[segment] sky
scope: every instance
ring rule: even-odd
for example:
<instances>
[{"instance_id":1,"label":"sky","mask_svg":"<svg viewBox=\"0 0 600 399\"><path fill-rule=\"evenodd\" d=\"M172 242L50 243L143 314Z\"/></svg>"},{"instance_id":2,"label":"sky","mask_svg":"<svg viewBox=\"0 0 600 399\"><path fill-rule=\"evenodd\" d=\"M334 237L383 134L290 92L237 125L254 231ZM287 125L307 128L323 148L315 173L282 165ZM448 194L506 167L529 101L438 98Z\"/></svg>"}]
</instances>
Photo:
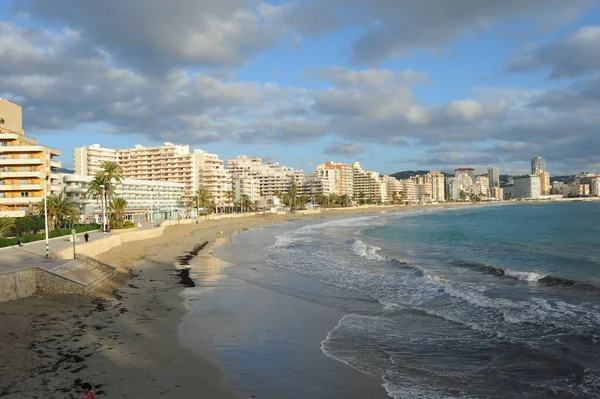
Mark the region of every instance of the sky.
<instances>
[{"instance_id":1,"label":"sky","mask_svg":"<svg viewBox=\"0 0 600 399\"><path fill-rule=\"evenodd\" d=\"M595 0L269 0L113 0L93 1L67 0L0 0L0 96L22 105L25 133L38 139L42 144L62 150L63 167L73 167L73 148L97 143L108 148L127 148L137 144L152 146L168 141L219 154L223 160L243 153L310 172L323 161L360 162L364 168L385 174L412 169L438 169L449 172L458 167L473 167L482 174L490 164L498 166L503 174L527 173L532 156L544 156L552 175L600 171L600 2Z\"/></svg>"}]
</instances>

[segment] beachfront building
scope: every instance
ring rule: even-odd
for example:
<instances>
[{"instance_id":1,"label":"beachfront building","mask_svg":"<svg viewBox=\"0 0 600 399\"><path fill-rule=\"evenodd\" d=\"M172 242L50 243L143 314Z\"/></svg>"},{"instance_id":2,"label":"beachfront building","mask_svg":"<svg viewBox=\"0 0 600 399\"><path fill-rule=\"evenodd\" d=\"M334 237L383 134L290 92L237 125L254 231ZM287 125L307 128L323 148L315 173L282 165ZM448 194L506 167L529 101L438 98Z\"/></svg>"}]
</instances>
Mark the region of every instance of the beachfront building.
<instances>
[{"instance_id":1,"label":"beachfront building","mask_svg":"<svg viewBox=\"0 0 600 399\"><path fill-rule=\"evenodd\" d=\"M206 189L210 194L215 207L220 208L226 206L232 206L231 201L230 194L233 189L232 184L232 176L230 172L225 169L225 163L215 154L211 154L200 150L196 150L193 155L198 160L200 168L200 186Z\"/></svg>"},{"instance_id":2,"label":"beachfront building","mask_svg":"<svg viewBox=\"0 0 600 399\"><path fill-rule=\"evenodd\" d=\"M541 194L540 183L540 175L535 174L528 175L514 176L514 198L521 199L535 199L539 198Z\"/></svg>"},{"instance_id":3,"label":"beachfront building","mask_svg":"<svg viewBox=\"0 0 600 399\"><path fill-rule=\"evenodd\" d=\"M402 190L404 199L405 202L410 203L416 203L417 199L416 193L415 180L411 178L409 179L404 179L400 180L402 186Z\"/></svg>"},{"instance_id":4,"label":"beachfront building","mask_svg":"<svg viewBox=\"0 0 600 399\"><path fill-rule=\"evenodd\" d=\"M455 170L455 177L447 179L447 189L451 200L456 201L463 201L470 198L470 197L474 192L474 168L459 168Z\"/></svg>"},{"instance_id":5,"label":"beachfront building","mask_svg":"<svg viewBox=\"0 0 600 399\"><path fill-rule=\"evenodd\" d=\"M304 179L304 175L302 171L286 167L277 163L264 163L261 158L250 158L244 155L239 155L226 161L226 170L231 174L234 179L241 176L254 176L259 183L259 189L262 196L274 196L276 192L285 193L290 191L293 187L300 188Z\"/></svg>"},{"instance_id":6,"label":"beachfront building","mask_svg":"<svg viewBox=\"0 0 600 399\"><path fill-rule=\"evenodd\" d=\"M388 199L387 194L388 191L386 182L380 177L378 172L363 170L359 162L355 162L352 164L353 172L353 183L354 199L358 202L362 202L376 204L386 203Z\"/></svg>"},{"instance_id":7,"label":"beachfront building","mask_svg":"<svg viewBox=\"0 0 600 399\"><path fill-rule=\"evenodd\" d=\"M254 202L263 200L260 194L260 182L256 176L245 174L238 174L232 176L232 190L233 200L237 202L241 200L243 196L247 196L250 201L254 203Z\"/></svg>"},{"instance_id":8,"label":"beachfront building","mask_svg":"<svg viewBox=\"0 0 600 399\"><path fill-rule=\"evenodd\" d=\"M590 180L590 195L598 197L599 195L600 197L600 177L595 177Z\"/></svg>"},{"instance_id":9,"label":"beachfront building","mask_svg":"<svg viewBox=\"0 0 600 399\"><path fill-rule=\"evenodd\" d=\"M353 166L349 164L339 163L331 161L325 162L327 163L317 165L317 171L329 171L336 173L336 189L335 193L341 195L345 195L352 198L354 194L354 173Z\"/></svg>"},{"instance_id":10,"label":"beachfront building","mask_svg":"<svg viewBox=\"0 0 600 399\"><path fill-rule=\"evenodd\" d=\"M62 164L54 158L61 156L61 152L38 144L37 140L26 136L22 128L22 108L18 105L4 99L0 99L0 217L21 217L35 212L35 205L43 200L45 194L60 194L59 177L57 170Z\"/></svg>"},{"instance_id":11,"label":"beachfront building","mask_svg":"<svg viewBox=\"0 0 600 399\"><path fill-rule=\"evenodd\" d=\"M79 147L74 149L74 164L75 174L82 176L94 176L102 170L102 164L105 162L118 162L118 152L114 149L103 148L98 144L93 144L87 147Z\"/></svg>"},{"instance_id":12,"label":"beachfront building","mask_svg":"<svg viewBox=\"0 0 600 399\"><path fill-rule=\"evenodd\" d=\"M316 171L304 177L298 191L300 195L306 195L310 198L311 202L314 202L316 196L321 195L329 196L332 194L337 194L337 189L338 189L336 177L340 177L338 171L324 170L326 171Z\"/></svg>"},{"instance_id":13,"label":"beachfront building","mask_svg":"<svg viewBox=\"0 0 600 399\"><path fill-rule=\"evenodd\" d=\"M142 222L147 220L176 219L188 216L184 201L185 185L181 183L127 179L123 179L120 183L114 184L115 196L127 200L127 206L125 210L125 219L136 222ZM87 194L88 187L94 176L84 176L73 174L65 174L63 178L64 193L67 197L72 198L79 207L82 221L93 221L100 223L102 210L100 199L90 198Z\"/></svg>"},{"instance_id":14,"label":"beachfront building","mask_svg":"<svg viewBox=\"0 0 600 399\"><path fill-rule=\"evenodd\" d=\"M386 184L387 190L387 198L390 203L404 203L407 201L402 181L395 178L395 177L387 175L383 175L383 180Z\"/></svg>"},{"instance_id":15,"label":"beachfront building","mask_svg":"<svg viewBox=\"0 0 600 399\"><path fill-rule=\"evenodd\" d=\"M499 168L495 166L491 166L488 168L489 186L491 188L501 187L500 186L500 179Z\"/></svg>"},{"instance_id":16,"label":"beachfront building","mask_svg":"<svg viewBox=\"0 0 600 399\"><path fill-rule=\"evenodd\" d=\"M132 148L118 150L118 162L121 164L125 178L136 180L159 181L179 183L183 183L185 187L184 202L189 203L192 197L201 185L202 159L202 150L191 153L188 145L176 145L166 141L163 145L152 147L136 145Z\"/></svg>"},{"instance_id":17,"label":"beachfront building","mask_svg":"<svg viewBox=\"0 0 600 399\"><path fill-rule=\"evenodd\" d=\"M499 187L490 187L489 190L489 198L495 200L502 200L504 197L504 192L503 188Z\"/></svg>"},{"instance_id":18,"label":"beachfront building","mask_svg":"<svg viewBox=\"0 0 600 399\"><path fill-rule=\"evenodd\" d=\"M431 188L432 196L431 198L433 203L441 203L446 201L446 195L445 190L446 186L445 181L445 175L441 172L436 170L432 170L428 173L431 179L432 190Z\"/></svg>"},{"instance_id":19,"label":"beachfront building","mask_svg":"<svg viewBox=\"0 0 600 399\"><path fill-rule=\"evenodd\" d=\"M473 192L472 194L480 199L486 199L489 195L489 188L490 184L488 175L479 175L481 176L476 176L473 185Z\"/></svg>"},{"instance_id":20,"label":"beachfront building","mask_svg":"<svg viewBox=\"0 0 600 399\"><path fill-rule=\"evenodd\" d=\"M540 176L540 185L541 195L548 195L551 193L550 176L549 172L545 171L541 171L537 173L536 174Z\"/></svg>"}]
</instances>

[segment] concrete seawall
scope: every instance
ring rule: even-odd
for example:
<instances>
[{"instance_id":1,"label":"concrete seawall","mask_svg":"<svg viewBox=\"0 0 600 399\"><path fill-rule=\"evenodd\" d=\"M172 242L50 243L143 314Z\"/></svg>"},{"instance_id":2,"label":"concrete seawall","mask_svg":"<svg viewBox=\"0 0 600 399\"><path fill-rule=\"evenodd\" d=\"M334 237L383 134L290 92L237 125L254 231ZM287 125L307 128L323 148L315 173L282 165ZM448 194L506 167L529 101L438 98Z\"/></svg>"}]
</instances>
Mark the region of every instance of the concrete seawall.
<instances>
[{"instance_id":1,"label":"concrete seawall","mask_svg":"<svg viewBox=\"0 0 600 399\"><path fill-rule=\"evenodd\" d=\"M25 269L0 274L0 302L2 302L24 298L34 295L43 293L56 294L73 294L86 295L86 286L76 281L39 267L32 267Z\"/></svg>"}]
</instances>

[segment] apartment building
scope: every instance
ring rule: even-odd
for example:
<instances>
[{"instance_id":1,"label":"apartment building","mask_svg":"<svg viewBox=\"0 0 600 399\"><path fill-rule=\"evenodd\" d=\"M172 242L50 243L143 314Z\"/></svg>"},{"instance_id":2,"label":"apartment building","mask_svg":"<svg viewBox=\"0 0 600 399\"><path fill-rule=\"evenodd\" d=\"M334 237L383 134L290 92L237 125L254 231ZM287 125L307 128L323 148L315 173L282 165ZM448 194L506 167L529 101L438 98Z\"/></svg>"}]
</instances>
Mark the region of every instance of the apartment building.
<instances>
[{"instance_id":1,"label":"apartment building","mask_svg":"<svg viewBox=\"0 0 600 399\"><path fill-rule=\"evenodd\" d=\"M380 177L378 172L363 170L359 162L355 162L352 164L353 172L353 188L355 200L362 201L366 201L372 203L385 203L388 201L387 192L387 185L384 180Z\"/></svg>"},{"instance_id":2,"label":"apartment building","mask_svg":"<svg viewBox=\"0 0 600 399\"><path fill-rule=\"evenodd\" d=\"M479 175L481 176L476 176L473 185L473 194L480 198L487 198L489 195L489 190L490 184L488 175Z\"/></svg>"},{"instance_id":3,"label":"apartment building","mask_svg":"<svg viewBox=\"0 0 600 399\"><path fill-rule=\"evenodd\" d=\"M432 202L437 203L446 202L446 190L445 192L446 186L445 182L446 176L440 171L432 170L428 173L431 177L432 191Z\"/></svg>"},{"instance_id":4,"label":"apartment building","mask_svg":"<svg viewBox=\"0 0 600 399\"><path fill-rule=\"evenodd\" d=\"M253 176L259 183L259 189L262 196L272 196L277 192L286 193L293 187L300 188L304 179L304 175L302 171L286 167L277 163L264 163L261 158L250 158L244 155L239 156L226 160L226 170L230 172L234 179L241 176Z\"/></svg>"},{"instance_id":5,"label":"apartment building","mask_svg":"<svg viewBox=\"0 0 600 399\"><path fill-rule=\"evenodd\" d=\"M349 164L339 163L330 161L323 164L319 164L316 169L318 172L323 171L337 171L339 176L336 182L336 194L342 195L346 195L351 198L353 197L354 193L354 173L353 166Z\"/></svg>"},{"instance_id":6,"label":"apartment building","mask_svg":"<svg viewBox=\"0 0 600 399\"><path fill-rule=\"evenodd\" d=\"M250 201L254 202L262 200L260 193L260 183L259 179L255 176L251 175L242 174L240 175L232 175L232 185L233 197L234 201L240 201L244 195L248 197Z\"/></svg>"},{"instance_id":7,"label":"apartment building","mask_svg":"<svg viewBox=\"0 0 600 399\"><path fill-rule=\"evenodd\" d=\"M204 188L209 192L216 207L221 207L231 205L228 193L233 190L232 183L232 176L230 172L225 169L225 163L216 154L212 154L199 150L195 150L194 155L198 160L200 168L200 186Z\"/></svg>"},{"instance_id":8,"label":"apartment building","mask_svg":"<svg viewBox=\"0 0 600 399\"><path fill-rule=\"evenodd\" d=\"M125 213L125 219L140 222L148 220L171 219L184 218L187 214L184 199L186 186L182 183L177 183L161 181L152 181L129 179L124 179L119 183L114 185L115 197L124 198L127 202ZM88 188L94 177L74 174L65 174L63 178L64 193L67 197L71 198L78 204L82 217L82 221L101 221L102 209L100 199L90 198L87 194Z\"/></svg>"},{"instance_id":9,"label":"apartment building","mask_svg":"<svg viewBox=\"0 0 600 399\"><path fill-rule=\"evenodd\" d=\"M590 180L590 195L598 197L599 195L600 197L600 177L595 177L591 179Z\"/></svg>"},{"instance_id":10,"label":"apartment building","mask_svg":"<svg viewBox=\"0 0 600 399\"><path fill-rule=\"evenodd\" d=\"M494 166L490 166L488 169L489 184L490 188L500 187L500 179L499 168Z\"/></svg>"},{"instance_id":11,"label":"apartment building","mask_svg":"<svg viewBox=\"0 0 600 399\"><path fill-rule=\"evenodd\" d=\"M336 176L339 176L339 171L335 170L327 170L323 171L316 171L304 177L299 189L299 194L308 196L312 200L319 195L324 195L328 196L332 194L337 194L337 189L338 189Z\"/></svg>"},{"instance_id":12,"label":"apartment building","mask_svg":"<svg viewBox=\"0 0 600 399\"><path fill-rule=\"evenodd\" d=\"M527 199L536 199L540 197L541 190L540 183L540 176L536 174L528 175L514 176L514 198Z\"/></svg>"},{"instance_id":13,"label":"apartment building","mask_svg":"<svg viewBox=\"0 0 600 399\"><path fill-rule=\"evenodd\" d=\"M44 195L60 193L59 177L57 170L62 164L54 159L62 154L61 152L38 144L37 140L26 136L22 128L22 110L20 106L4 99L0 99L0 217L22 217L35 212L35 205L43 200Z\"/></svg>"},{"instance_id":14,"label":"apartment building","mask_svg":"<svg viewBox=\"0 0 600 399\"><path fill-rule=\"evenodd\" d=\"M541 195L549 195L551 192L550 177L550 173L546 171L540 171L536 173L536 174L540 176L540 185Z\"/></svg>"},{"instance_id":15,"label":"apartment building","mask_svg":"<svg viewBox=\"0 0 600 399\"><path fill-rule=\"evenodd\" d=\"M105 162L118 162L118 152L114 149L103 148L98 144L94 144L87 147L79 147L74 149L74 164L75 174L82 176L96 176L96 174L102 170L102 164Z\"/></svg>"}]
</instances>

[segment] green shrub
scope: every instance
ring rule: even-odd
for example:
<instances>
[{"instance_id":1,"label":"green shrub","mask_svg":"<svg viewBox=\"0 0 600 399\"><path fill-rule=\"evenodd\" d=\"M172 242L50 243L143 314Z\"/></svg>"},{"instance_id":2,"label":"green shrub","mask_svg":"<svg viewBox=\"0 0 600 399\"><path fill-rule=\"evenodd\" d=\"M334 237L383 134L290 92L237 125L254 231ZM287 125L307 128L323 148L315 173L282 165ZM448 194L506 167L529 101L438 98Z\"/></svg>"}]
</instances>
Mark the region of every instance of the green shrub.
<instances>
[{"instance_id":1,"label":"green shrub","mask_svg":"<svg viewBox=\"0 0 600 399\"><path fill-rule=\"evenodd\" d=\"M37 234L30 234L19 237L19 239L15 238L5 239L7 238L0 238L0 248L10 246L18 245L19 240L23 243L28 243L36 241L45 240L45 233L39 233ZM86 225L74 225L75 233L81 233L93 230L97 230L101 227L97 224L90 224ZM71 229L58 229L49 232L49 238L54 238L71 234Z\"/></svg>"},{"instance_id":2,"label":"green shrub","mask_svg":"<svg viewBox=\"0 0 600 399\"><path fill-rule=\"evenodd\" d=\"M129 220L125 220L123 224L123 226L127 227L130 226L135 226L135 224L133 222Z\"/></svg>"}]
</instances>

